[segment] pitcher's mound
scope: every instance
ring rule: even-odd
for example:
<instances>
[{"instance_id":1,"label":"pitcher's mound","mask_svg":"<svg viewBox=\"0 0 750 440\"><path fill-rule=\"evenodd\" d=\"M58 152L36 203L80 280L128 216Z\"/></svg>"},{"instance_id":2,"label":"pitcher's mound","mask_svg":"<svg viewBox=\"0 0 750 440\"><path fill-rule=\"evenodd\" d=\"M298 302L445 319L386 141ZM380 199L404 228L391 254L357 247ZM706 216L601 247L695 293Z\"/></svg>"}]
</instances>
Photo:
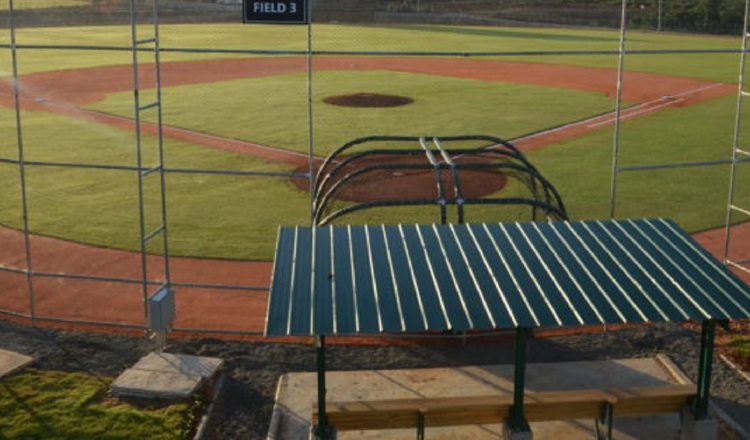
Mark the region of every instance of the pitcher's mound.
<instances>
[{"instance_id":1,"label":"pitcher's mound","mask_svg":"<svg viewBox=\"0 0 750 440\"><path fill-rule=\"evenodd\" d=\"M332 96L324 98L324 102L334 105L348 107L367 107L372 108L395 107L411 104L414 100L408 97L373 93L357 93L355 94Z\"/></svg>"}]
</instances>

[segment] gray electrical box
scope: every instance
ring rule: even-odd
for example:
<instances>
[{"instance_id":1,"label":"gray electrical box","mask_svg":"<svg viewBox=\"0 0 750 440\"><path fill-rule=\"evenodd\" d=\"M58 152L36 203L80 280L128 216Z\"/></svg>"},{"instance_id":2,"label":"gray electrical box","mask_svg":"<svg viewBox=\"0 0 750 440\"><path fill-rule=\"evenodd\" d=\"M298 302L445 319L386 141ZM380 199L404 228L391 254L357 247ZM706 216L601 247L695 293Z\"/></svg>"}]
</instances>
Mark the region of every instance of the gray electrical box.
<instances>
[{"instance_id":1,"label":"gray electrical box","mask_svg":"<svg viewBox=\"0 0 750 440\"><path fill-rule=\"evenodd\" d=\"M175 317L175 295L174 291L165 287L160 289L148 299L149 320L150 330L158 332L166 332L171 328Z\"/></svg>"}]
</instances>

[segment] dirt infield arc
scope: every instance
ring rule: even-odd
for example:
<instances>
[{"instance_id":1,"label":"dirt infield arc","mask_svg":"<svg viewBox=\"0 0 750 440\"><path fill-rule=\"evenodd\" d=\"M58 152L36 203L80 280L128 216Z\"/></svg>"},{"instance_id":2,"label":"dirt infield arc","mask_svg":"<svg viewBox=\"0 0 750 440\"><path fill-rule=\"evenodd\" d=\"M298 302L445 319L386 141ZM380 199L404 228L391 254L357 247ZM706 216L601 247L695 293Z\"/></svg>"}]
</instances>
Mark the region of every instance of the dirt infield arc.
<instances>
[{"instance_id":1,"label":"dirt infield arc","mask_svg":"<svg viewBox=\"0 0 750 440\"><path fill-rule=\"evenodd\" d=\"M144 323L141 286L116 281L140 276L140 254L94 247L41 236L29 236L31 266L36 275L31 280L22 272L27 266L24 235L16 231L0 228L0 265L15 271L0 271L0 309L27 316L32 308L38 317L140 326ZM616 72L612 70L554 65L481 60L410 58L321 57L314 59L313 69L354 71L383 70L540 85L615 94ZM21 77L20 97L22 110L49 111L127 129L133 129L133 120L85 110L80 107L100 101L111 93L132 91L132 68L128 66L106 67L32 74ZM211 329L221 332L262 332L267 304L266 291L254 291L181 287L178 293L177 327L185 329ZM671 107L687 105L735 92L735 86L692 79L628 71L624 79L623 99L637 104L621 112L625 120ZM162 83L164 87L304 72L307 67L305 58L281 57L273 58L164 63L162 67ZM179 258L171 258L171 280L183 284L217 284L265 287L270 285L272 263ZM164 127L164 136L223 150L296 165L307 163L308 156L281 148L215 136L174 127ZM561 140L605 127L614 122L614 114L607 114L517 139L513 142L523 150L550 145ZM698 240L719 258L724 250L723 229L696 235ZM4 81L0 86L0 105L14 106L12 86ZM105 281L73 279L65 274L81 274L109 278ZM150 273L158 273L159 257L149 259ZM738 229L737 235L750 237L750 224ZM750 258L750 250L741 250L747 255L736 255L740 259ZM142 78L142 84L153 84L148 78ZM31 285L33 297L28 294Z\"/></svg>"}]
</instances>

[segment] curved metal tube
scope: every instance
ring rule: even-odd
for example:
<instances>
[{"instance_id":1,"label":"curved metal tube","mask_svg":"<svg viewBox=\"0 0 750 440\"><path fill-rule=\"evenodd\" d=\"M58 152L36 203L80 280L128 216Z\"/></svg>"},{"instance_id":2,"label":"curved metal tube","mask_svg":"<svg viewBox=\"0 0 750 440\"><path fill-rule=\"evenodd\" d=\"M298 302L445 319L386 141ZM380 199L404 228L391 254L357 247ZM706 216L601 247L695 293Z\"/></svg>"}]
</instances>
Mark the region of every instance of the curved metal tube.
<instances>
[{"instance_id":1,"label":"curved metal tube","mask_svg":"<svg viewBox=\"0 0 750 440\"><path fill-rule=\"evenodd\" d=\"M519 150L509 142L496 137L481 135L431 137L435 148L429 147L427 137L393 136L372 136L360 138L346 143L326 158L316 174L313 189L313 222L317 225L324 225L344 215L369 208L392 206L414 206L436 204L440 207L441 223L445 223L447 219L446 209L448 205L458 205L458 222L463 223L465 205L476 205L489 204L506 205L513 204L530 206L532 219L536 220L540 212L558 219L569 219L559 192ZM330 203L345 185L368 173L386 170L427 170L434 169L437 188L437 197L360 203L325 213ZM473 170L508 170L507 177L517 180L531 192L533 198L518 197L464 198L460 169ZM412 157L424 155L428 160L424 163L413 163L405 164L391 163L368 165L347 173L342 170L361 159L379 155L408 156ZM366 150L341 158L344 153L354 147L369 142L419 142L420 150L387 148ZM475 148L444 148L442 143L452 141L485 141L491 145ZM448 197L445 191L442 173L447 169L451 170L454 186L454 197ZM462 163L454 160L463 156L482 157L482 162ZM437 154L443 159L438 161Z\"/></svg>"}]
</instances>

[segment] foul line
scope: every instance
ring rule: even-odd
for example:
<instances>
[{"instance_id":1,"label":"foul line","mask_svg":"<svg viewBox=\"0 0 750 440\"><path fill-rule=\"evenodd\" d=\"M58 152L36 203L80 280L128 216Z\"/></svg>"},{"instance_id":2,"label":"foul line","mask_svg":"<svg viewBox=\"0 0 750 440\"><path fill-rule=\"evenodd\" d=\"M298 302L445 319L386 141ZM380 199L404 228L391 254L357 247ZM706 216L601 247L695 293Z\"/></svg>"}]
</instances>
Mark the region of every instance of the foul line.
<instances>
[{"instance_id":1,"label":"foul line","mask_svg":"<svg viewBox=\"0 0 750 440\"><path fill-rule=\"evenodd\" d=\"M620 120L628 119L643 114L659 110L685 101L682 97L698 93L724 85L719 83L715 83L709 85L683 92L675 95L663 96L657 99L645 102L626 110L627 114L625 115L621 115ZM613 117L609 119L595 124L588 125L589 128L595 128L612 123L617 119ZM662 101L666 101L665 103L658 105L653 105Z\"/></svg>"},{"instance_id":2,"label":"foul line","mask_svg":"<svg viewBox=\"0 0 750 440\"><path fill-rule=\"evenodd\" d=\"M677 103L684 102L685 100L681 98L674 98L666 96L623 110L619 117L620 120L627 120L640 115L654 112L664 108L672 106ZM609 118L602 121L592 124L587 125L586 128L597 128L614 123L618 119L616 115L614 117L612 112L602 117ZM657 105L652 105L662 101L665 101L661 104Z\"/></svg>"},{"instance_id":3,"label":"foul line","mask_svg":"<svg viewBox=\"0 0 750 440\"><path fill-rule=\"evenodd\" d=\"M698 93L725 85L721 83L714 83L705 86L690 90L674 95L663 96L657 99L641 103L623 110L620 115L620 120L626 120L641 115L654 112L686 101L682 97ZM578 121L566 124L550 129L513 139L513 142L524 142L539 137L566 130L582 127L589 129L596 129L614 123L617 119L616 112L611 112L604 114L591 117Z\"/></svg>"}]
</instances>

